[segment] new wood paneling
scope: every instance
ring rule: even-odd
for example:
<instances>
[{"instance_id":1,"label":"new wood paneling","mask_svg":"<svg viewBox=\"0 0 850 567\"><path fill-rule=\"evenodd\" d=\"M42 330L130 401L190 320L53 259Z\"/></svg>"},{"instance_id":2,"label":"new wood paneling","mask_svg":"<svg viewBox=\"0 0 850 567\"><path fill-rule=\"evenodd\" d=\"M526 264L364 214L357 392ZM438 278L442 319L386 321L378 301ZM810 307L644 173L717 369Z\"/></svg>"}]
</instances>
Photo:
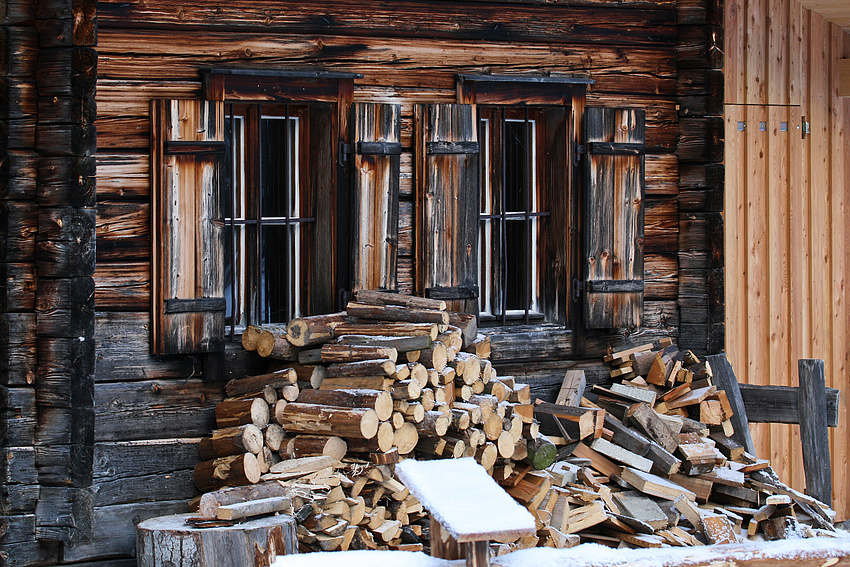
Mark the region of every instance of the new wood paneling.
<instances>
[{"instance_id":1,"label":"new wood paneling","mask_svg":"<svg viewBox=\"0 0 850 567\"><path fill-rule=\"evenodd\" d=\"M846 209L850 183L850 146L846 140L850 121L850 100L838 96L840 60L850 55L850 34L791 0L734 0L726 4L726 202L725 211L727 352L740 382L777 385L797 385L797 359L822 358L825 362L827 386L842 390L839 427L831 430L834 506L841 520L850 514L850 493L847 456L850 451L850 429L847 422L848 362L847 285L850 248L850 212ZM752 426L759 456L770 458L779 475L800 490L806 488L797 426L760 424Z\"/></svg>"}]
</instances>

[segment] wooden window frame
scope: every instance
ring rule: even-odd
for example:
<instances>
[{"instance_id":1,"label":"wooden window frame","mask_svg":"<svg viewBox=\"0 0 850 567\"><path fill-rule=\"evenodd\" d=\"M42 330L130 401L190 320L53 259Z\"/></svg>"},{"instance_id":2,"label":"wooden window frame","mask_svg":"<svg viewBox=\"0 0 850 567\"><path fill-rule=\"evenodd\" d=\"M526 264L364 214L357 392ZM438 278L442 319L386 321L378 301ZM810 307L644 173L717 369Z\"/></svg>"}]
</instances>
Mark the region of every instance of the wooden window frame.
<instances>
[{"instance_id":1,"label":"wooden window frame","mask_svg":"<svg viewBox=\"0 0 850 567\"><path fill-rule=\"evenodd\" d=\"M544 241L540 245L536 258L529 258L530 262L535 263L539 274L538 289L531 291L542 298L543 307L538 314L528 310L530 296L526 298L526 310L517 317L503 311L495 316L480 315L483 324L505 325L544 320L550 323L577 328L579 321L572 294L572 282L577 276L580 241L577 235L580 224L580 197L577 180L579 169L573 157L580 146L582 119L587 86L593 83L592 79L576 77L472 75L458 75L457 94L459 103L475 104L480 108L499 108L523 110L527 108L565 108L568 131L562 158L568 167L568 179L564 182L566 193L561 199L544 199L543 194L551 189L542 188L540 179L535 183L541 209L554 207L555 219L547 222L568 222L567 233L559 242ZM538 158L534 169L539 171L544 162ZM538 152L545 152L546 148L540 148L538 139ZM486 181L482 167L482 186ZM482 304L479 311L485 311ZM557 269L553 271L553 262Z\"/></svg>"},{"instance_id":2,"label":"wooden window frame","mask_svg":"<svg viewBox=\"0 0 850 567\"><path fill-rule=\"evenodd\" d=\"M330 166L331 188L326 196L330 206L316 212L324 217L324 226L333 225L332 234L320 243L310 244L312 261L318 264L320 255L328 265L326 278L313 278L329 280L323 284L327 289L301 300L302 314L336 311L343 300L344 290L349 289L351 272L349 248L350 232L348 179L344 172L349 146L349 125L353 94L353 81L363 76L356 73L313 71L303 71L216 68L202 70L203 94L206 99L224 101L228 115L234 109L256 104L258 108L283 108L287 105L298 108L317 103L329 103L336 106L327 134L332 137L324 158ZM319 269L314 265L311 269L302 257L302 273L309 274ZM253 319L248 324L257 323L256 318L263 310L261 305L253 305ZM231 341L240 327L230 324L229 328ZM300 166L311 158L303 148ZM309 123L306 119L301 126L306 128ZM262 257L262 251L257 251L257 258ZM260 172L250 174L258 178Z\"/></svg>"}]
</instances>

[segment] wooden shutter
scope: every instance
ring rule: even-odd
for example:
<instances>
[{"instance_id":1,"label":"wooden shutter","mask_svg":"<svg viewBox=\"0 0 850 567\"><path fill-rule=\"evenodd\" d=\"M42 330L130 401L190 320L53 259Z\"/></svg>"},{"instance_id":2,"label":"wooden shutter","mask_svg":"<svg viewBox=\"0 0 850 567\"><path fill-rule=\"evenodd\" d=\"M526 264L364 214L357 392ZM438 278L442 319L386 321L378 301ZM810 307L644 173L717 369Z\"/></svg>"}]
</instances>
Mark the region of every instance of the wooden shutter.
<instances>
[{"instance_id":1,"label":"wooden shutter","mask_svg":"<svg viewBox=\"0 0 850 567\"><path fill-rule=\"evenodd\" d=\"M475 106L462 104L425 104L416 106L416 194L418 215L417 222L417 277L419 288L428 297L464 301L453 305L454 309L477 313L479 182L479 151Z\"/></svg>"},{"instance_id":2,"label":"wooden shutter","mask_svg":"<svg viewBox=\"0 0 850 567\"><path fill-rule=\"evenodd\" d=\"M585 147L586 153L583 237L584 247L584 287L586 324L587 328L632 328L640 325L643 306L644 160L645 115L644 110L587 108L584 115Z\"/></svg>"},{"instance_id":3,"label":"wooden shutter","mask_svg":"<svg viewBox=\"0 0 850 567\"><path fill-rule=\"evenodd\" d=\"M161 354L215 352L223 350L225 303L223 285L223 226L220 210L220 180L224 152L224 102L195 100L155 100L152 104L152 237L153 243L152 290L153 306L152 333L153 353Z\"/></svg>"},{"instance_id":4,"label":"wooden shutter","mask_svg":"<svg viewBox=\"0 0 850 567\"><path fill-rule=\"evenodd\" d=\"M365 103L358 103L353 106L354 144L354 177L353 206L354 221L352 234L353 268L352 290L365 289L397 290L398 225L399 205L398 200L401 146L400 105Z\"/></svg>"}]
</instances>

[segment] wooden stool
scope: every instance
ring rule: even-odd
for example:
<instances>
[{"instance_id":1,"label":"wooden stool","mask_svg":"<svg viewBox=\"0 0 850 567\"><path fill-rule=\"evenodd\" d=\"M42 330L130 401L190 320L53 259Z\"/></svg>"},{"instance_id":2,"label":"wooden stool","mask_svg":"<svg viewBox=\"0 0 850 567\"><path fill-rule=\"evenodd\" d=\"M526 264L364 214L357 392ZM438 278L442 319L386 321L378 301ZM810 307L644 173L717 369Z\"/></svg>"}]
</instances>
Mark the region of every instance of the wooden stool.
<instances>
[{"instance_id":1,"label":"wooden stool","mask_svg":"<svg viewBox=\"0 0 850 567\"><path fill-rule=\"evenodd\" d=\"M459 559L465 556L467 566L484 567L489 566L489 542L493 540L505 542L536 533L535 521L532 515L501 488L480 464L472 458L419 461L408 459L398 464L396 470L400 480L431 514L431 555L443 559Z\"/></svg>"},{"instance_id":2,"label":"wooden stool","mask_svg":"<svg viewBox=\"0 0 850 567\"><path fill-rule=\"evenodd\" d=\"M276 556L297 553L296 523L291 516L283 515L265 517L225 527L196 528L186 525L185 520L194 514L181 514L153 518L137 524L136 548L139 567L268 567Z\"/></svg>"}]
</instances>

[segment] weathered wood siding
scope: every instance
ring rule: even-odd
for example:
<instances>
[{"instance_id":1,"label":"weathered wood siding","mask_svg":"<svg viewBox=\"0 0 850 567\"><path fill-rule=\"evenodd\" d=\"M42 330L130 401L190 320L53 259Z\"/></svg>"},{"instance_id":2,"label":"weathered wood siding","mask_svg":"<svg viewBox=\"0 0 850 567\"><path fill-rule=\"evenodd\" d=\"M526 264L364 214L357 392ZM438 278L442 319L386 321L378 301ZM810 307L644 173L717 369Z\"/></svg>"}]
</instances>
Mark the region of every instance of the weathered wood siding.
<instances>
[{"instance_id":1,"label":"weathered wood siding","mask_svg":"<svg viewBox=\"0 0 850 567\"><path fill-rule=\"evenodd\" d=\"M718 128L718 85L722 94L720 7L707 0L459 1L434 4L427 0L404 0L389 7L348 0L293 2L110 0L99 2L61 0L37 3L7 1L0 17L3 122L0 132L7 143L0 168L3 245L0 272L7 283L0 298L0 329L9 329L0 348L9 355L4 451L2 482L18 527L34 526L32 539L2 542L16 565L86 562L124 565L133 554L133 523L153 516L182 511L195 491L190 481L197 441L213 428L213 407L222 397L221 383L209 381L202 356L151 356L151 242L159 227L151 225L150 99L201 98L201 67L326 69L362 73L355 83L353 101L400 105L398 287L403 293L414 290L417 211L414 199L414 106L458 102L456 74L555 74L590 76L587 105L646 111L645 286L641 329L619 333L591 332L581 342L584 352L577 352L571 329L549 326L497 330L492 344L498 371L524 377L540 397L553 398L567 368L586 367L596 383L606 378L595 357L609 349L670 335L700 352L712 351L722 339L722 306L710 302L711 292L722 287L722 252L715 247L722 191L722 125ZM69 495L90 483L93 508L91 540L71 546L54 543L34 544L35 536L62 538L74 527L46 523L47 518L71 518ZM234 349L227 352L226 368L231 372L252 372L257 361ZM95 344L77 359L69 329ZM93 453L40 450L46 446L91 448L93 418ZM96 257L89 232L73 233L71 227L93 227L97 234ZM84 292L93 267L94 308ZM63 368L73 360L91 361L88 366ZM72 403L64 407L71 384ZM89 434L81 441L70 433Z\"/></svg>"},{"instance_id":2,"label":"weathered wood siding","mask_svg":"<svg viewBox=\"0 0 850 567\"><path fill-rule=\"evenodd\" d=\"M841 389L839 426L831 430L833 504L840 518L846 518L850 509L850 479L847 472L850 443L847 403L850 348L847 280L850 273L850 142L850 99L837 96L839 59L850 56L850 35L794 1L734 0L726 4L726 267L726 349L740 382L797 386L797 359L818 357L825 361L827 386ZM779 474L799 490L805 487L798 425L753 425L754 439L759 454L770 458ZM802 135L807 122L811 132Z\"/></svg>"}]
</instances>

